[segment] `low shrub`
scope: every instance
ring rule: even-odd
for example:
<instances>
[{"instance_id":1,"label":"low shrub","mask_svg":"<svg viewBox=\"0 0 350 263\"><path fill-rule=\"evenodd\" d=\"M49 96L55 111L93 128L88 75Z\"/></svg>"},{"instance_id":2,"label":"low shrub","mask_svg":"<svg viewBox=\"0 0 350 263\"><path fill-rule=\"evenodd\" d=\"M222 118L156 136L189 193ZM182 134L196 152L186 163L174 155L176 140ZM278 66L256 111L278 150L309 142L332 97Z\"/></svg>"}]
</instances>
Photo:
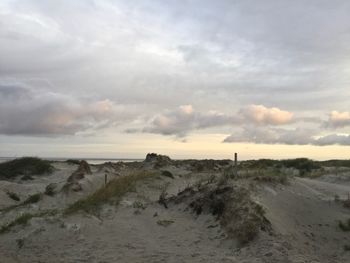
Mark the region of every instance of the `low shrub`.
<instances>
[{"instance_id":1,"label":"low shrub","mask_svg":"<svg viewBox=\"0 0 350 263\"><path fill-rule=\"evenodd\" d=\"M176 221L172 220L158 220L157 223L158 225L166 227L174 223Z\"/></svg>"},{"instance_id":2,"label":"low shrub","mask_svg":"<svg viewBox=\"0 0 350 263\"><path fill-rule=\"evenodd\" d=\"M69 159L65 161L69 164L79 165L80 164L80 160L76 159Z\"/></svg>"},{"instance_id":3,"label":"low shrub","mask_svg":"<svg viewBox=\"0 0 350 263\"><path fill-rule=\"evenodd\" d=\"M139 201L135 201L133 204L133 208L138 209L142 209L142 210L146 209L147 206L143 203Z\"/></svg>"},{"instance_id":4,"label":"low shrub","mask_svg":"<svg viewBox=\"0 0 350 263\"><path fill-rule=\"evenodd\" d=\"M45 189L45 192L44 193L49 196L53 196L57 193L55 191L57 187L57 184L53 183L51 183L47 185Z\"/></svg>"},{"instance_id":5,"label":"low shrub","mask_svg":"<svg viewBox=\"0 0 350 263\"><path fill-rule=\"evenodd\" d=\"M6 193L9 197L10 198L13 200L18 201L20 201L20 197L15 193L10 191L7 191Z\"/></svg>"},{"instance_id":6,"label":"low shrub","mask_svg":"<svg viewBox=\"0 0 350 263\"><path fill-rule=\"evenodd\" d=\"M35 157L24 157L17 159L13 160L2 163L0 163L0 179L11 179L16 177L20 175L30 176L31 175L40 175L50 173L53 171L53 167L49 161L40 159Z\"/></svg>"},{"instance_id":7,"label":"low shrub","mask_svg":"<svg viewBox=\"0 0 350 263\"><path fill-rule=\"evenodd\" d=\"M344 221L339 221L338 225L341 230L345 232L346 232L350 231L350 219L346 220L348 221L342 222Z\"/></svg>"},{"instance_id":8,"label":"low shrub","mask_svg":"<svg viewBox=\"0 0 350 263\"><path fill-rule=\"evenodd\" d=\"M20 205L25 205L39 202L41 200L42 196L42 194L41 193L37 193L32 195L31 195Z\"/></svg>"},{"instance_id":9,"label":"low shrub","mask_svg":"<svg viewBox=\"0 0 350 263\"><path fill-rule=\"evenodd\" d=\"M165 170L161 172L161 175L167 177L174 179L174 177L172 173L166 170Z\"/></svg>"},{"instance_id":10,"label":"low shrub","mask_svg":"<svg viewBox=\"0 0 350 263\"><path fill-rule=\"evenodd\" d=\"M347 199L343 201L343 205L345 208L349 208L350 210L350 198Z\"/></svg>"}]
</instances>

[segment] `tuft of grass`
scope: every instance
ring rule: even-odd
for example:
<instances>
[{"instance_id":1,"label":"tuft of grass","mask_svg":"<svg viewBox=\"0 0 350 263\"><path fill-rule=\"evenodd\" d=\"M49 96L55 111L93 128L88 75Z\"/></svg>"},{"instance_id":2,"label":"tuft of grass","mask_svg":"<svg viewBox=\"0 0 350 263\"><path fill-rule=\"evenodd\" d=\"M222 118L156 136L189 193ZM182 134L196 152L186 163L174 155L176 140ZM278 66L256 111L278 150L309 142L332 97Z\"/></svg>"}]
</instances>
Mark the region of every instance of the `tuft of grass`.
<instances>
[{"instance_id":1,"label":"tuft of grass","mask_svg":"<svg viewBox=\"0 0 350 263\"><path fill-rule=\"evenodd\" d=\"M53 183L51 183L46 186L44 194L45 194L49 196L54 196L56 194L55 189L57 188L57 184Z\"/></svg>"},{"instance_id":2,"label":"tuft of grass","mask_svg":"<svg viewBox=\"0 0 350 263\"><path fill-rule=\"evenodd\" d=\"M338 224L339 228L343 231L346 232L350 231L350 217L347 221L343 222L344 221L339 221Z\"/></svg>"},{"instance_id":3,"label":"tuft of grass","mask_svg":"<svg viewBox=\"0 0 350 263\"><path fill-rule=\"evenodd\" d=\"M123 196L128 192L134 191L137 183L138 182L157 175L159 174L150 172L142 171L127 176L119 177L115 179L108 182L107 185L100 188L92 194L84 198L77 201L66 208L64 212L65 215L68 215L78 211L93 212L101 205L107 202L113 198L113 199L117 205Z\"/></svg>"},{"instance_id":4,"label":"tuft of grass","mask_svg":"<svg viewBox=\"0 0 350 263\"><path fill-rule=\"evenodd\" d=\"M57 210L47 210L37 213L34 214L30 213L25 213L17 217L17 218L10 222L0 227L0 234L2 234L8 232L14 227L20 225L27 225L30 220L35 217L41 217L49 215L50 216L55 216L53 215L57 214Z\"/></svg>"},{"instance_id":5,"label":"tuft of grass","mask_svg":"<svg viewBox=\"0 0 350 263\"><path fill-rule=\"evenodd\" d=\"M174 220L158 220L157 223L159 225L165 227L169 226L175 222Z\"/></svg>"},{"instance_id":6,"label":"tuft of grass","mask_svg":"<svg viewBox=\"0 0 350 263\"><path fill-rule=\"evenodd\" d=\"M31 195L22 203L21 204L21 205L25 205L39 202L41 200L42 196L42 194L41 193L37 193L32 195Z\"/></svg>"},{"instance_id":7,"label":"tuft of grass","mask_svg":"<svg viewBox=\"0 0 350 263\"><path fill-rule=\"evenodd\" d=\"M343 206L346 208L350 208L350 198L347 199L343 201Z\"/></svg>"},{"instance_id":8,"label":"tuft of grass","mask_svg":"<svg viewBox=\"0 0 350 263\"><path fill-rule=\"evenodd\" d=\"M0 211L5 212L9 212L9 211L18 207L21 207L30 204L36 203L40 201L42 197L42 194L40 193L35 193L37 194L30 195L27 199L20 203L15 205L10 206L0 210Z\"/></svg>"},{"instance_id":9,"label":"tuft of grass","mask_svg":"<svg viewBox=\"0 0 350 263\"><path fill-rule=\"evenodd\" d=\"M133 204L133 208L138 209L140 209L145 210L147 206L143 203L140 201L135 201Z\"/></svg>"},{"instance_id":10,"label":"tuft of grass","mask_svg":"<svg viewBox=\"0 0 350 263\"><path fill-rule=\"evenodd\" d=\"M6 194L9 195L7 196L13 200L18 201L20 201L20 197L15 193L10 191L7 191Z\"/></svg>"},{"instance_id":11,"label":"tuft of grass","mask_svg":"<svg viewBox=\"0 0 350 263\"><path fill-rule=\"evenodd\" d=\"M174 175L169 171L165 170L161 172L161 175L167 177L172 178L170 179L174 179Z\"/></svg>"},{"instance_id":12,"label":"tuft of grass","mask_svg":"<svg viewBox=\"0 0 350 263\"><path fill-rule=\"evenodd\" d=\"M0 179L11 179L16 177L20 175L30 176L31 175L40 175L48 173L52 173L53 167L49 161L40 159L35 157L24 157L17 159L13 160L2 163L0 163Z\"/></svg>"}]
</instances>

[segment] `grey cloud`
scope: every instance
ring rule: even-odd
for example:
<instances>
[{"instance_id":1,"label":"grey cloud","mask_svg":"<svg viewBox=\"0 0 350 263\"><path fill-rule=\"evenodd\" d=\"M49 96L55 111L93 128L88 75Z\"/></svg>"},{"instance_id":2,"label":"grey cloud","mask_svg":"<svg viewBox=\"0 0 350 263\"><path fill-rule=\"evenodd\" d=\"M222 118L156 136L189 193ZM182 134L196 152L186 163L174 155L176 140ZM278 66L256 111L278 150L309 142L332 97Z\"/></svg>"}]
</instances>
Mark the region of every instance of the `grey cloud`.
<instances>
[{"instance_id":1,"label":"grey cloud","mask_svg":"<svg viewBox=\"0 0 350 263\"><path fill-rule=\"evenodd\" d=\"M215 111L201 112L196 110L190 105L184 105L174 110L159 114L152 118L148 126L143 129L144 132L155 133L166 135L176 135L181 137L185 136L188 132L195 130L223 126L234 126L246 124L252 124L265 126L270 125L274 126L279 125L284 125L292 122L293 114L287 111L282 110L278 108L269 108L262 105L250 105L241 109L237 113L231 114L227 114Z\"/></svg>"},{"instance_id":2,"label":"grey cloud","mask_svg":"<svg viewBox=\"0 0 350 263\"><path fill-rule=\"evenodd\" d=\"M251 126L244 127L242 132L238 132L229 136L222 141L226 143L243 142L257 143L259 144L263 143L264 144L280 144L299 145L303 145L308 144L313 141L312 135L314 134L313 131L300 129L292 129L292 130L261 127Z\"/></svg>"},{"instance_id":3,"label":"grey cloud","mask_svg":"<svg viewBox=\"0 0 350 263\"><path fill-rule=\"evenodd\" d=\"M204 113L198 112L193 109L192 105L184 105L173 111L168 111L164 113L160 114L156 116L151 120L149 125L143 129L143 132L163 134L164 135L175 135L179 137L183 137L189 132L197 129L201 129L218 126L232 124L238 120L233 117L220 113L212 111Z\"/></svg>"},{"instance_id":4,"label":"grey cloud","mask_svg":"<svg viewBox=\"0 0 350 263\"><path fill-rule=\"evenodd\" d=\"M321 137L314 142L315 145L323 146L328 145L350 145L350 134L347 135L331 134L326 136Z\"/></svg>"},{"instance_id":5,"label":"grey cloud","mask_svg":"<svg viewBox=\"0 0 350 263\"><path fill-rule=\"evenodd\" d=\"M350 135L346 135L332 134L322 136L318 136L317 131L309 129L303 129L299 128L293 129L287 129L249 126L245 126L242 131L233 134L224 139L223 143L234 143L241 142L263 144L275 144L298 145L315 145L319 146L336 145L350 145Z\"/></svg>"},{"instance_id":6,"label":"grey cloud","mask_svg":"<svg viewBox=\"0 0 350 263\"><path fill-rule=\"evenodd\" d=\"M66 95L51 92L47 90L42 90L29 87L14 85L0 85L0 134L13 135L53 136L73 134L91 129L97 129L118 124L122 120L126 120L130 116L124 108L116 105L108 100L99 100L101 101L74 98Z\"/></svg>"},{"instance_id":7,"label":"grey cloud","mask_svg":"<svg viewBox=\"0 0 350 263\"><path fill-rule=\"evenodd\" d=\"M343 70L347 64L347 48L350 37L348 16L350 5L347 1L301 1L229 1L187 1L183 4L176 1L131 1L77 1L62 1L58 4L50 1L4 1L0 8L5 11L1 14L0 43L0 75L5 76L41 75L59 84L52 89L72 90L77 87L83 87L86 92L94 93L97 85L104 97L125 102L157 104L160 110L169 104L174 106L174 96L178 104L193 104L197 92L201 90L203 104L221 107L223 100L218 94L225 93L224 103L276 105L295 110L313 110L331 106L335 102L346 106L345 98L349 93L345 84L349 79ZM316 103L307 103L311 99Z\"/></svg>"},{"instance_id":8,"label":"grey cloud","mask_svg":"<svg viewBox=\"0 0 350 263\"><path fill-rule=\"evenodd\" d=\"M348 126L350 126L350 112L346 111L344 112L332 111L329 115L329 119L324 123L325 125L325 127L336 128L342 128Z\"/></svg>"}]
</instances>

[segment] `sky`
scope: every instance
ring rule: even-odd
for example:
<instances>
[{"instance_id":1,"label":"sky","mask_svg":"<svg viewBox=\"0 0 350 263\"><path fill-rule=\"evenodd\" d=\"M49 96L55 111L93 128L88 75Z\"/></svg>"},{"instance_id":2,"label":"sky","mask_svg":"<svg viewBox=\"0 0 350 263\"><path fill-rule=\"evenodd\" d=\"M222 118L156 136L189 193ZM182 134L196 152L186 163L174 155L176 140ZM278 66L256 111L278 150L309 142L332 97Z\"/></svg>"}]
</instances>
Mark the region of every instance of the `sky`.
<instances>
[{"instance_id":1,"label":"sky","mask_svg":"<svg viewBox=\"0 0 350 263\"><path fill-rule=\"evenodd\" d=\"M309 157L315 159L350 159L350 2L346 0L264 0L181 0L142 0L129 1L107 0L45 0L0 0L0 156L142 158L149 152L166 154L173 158L232 158L234 152L238 152L240 159Z\"/></svg>"}]
</instances>

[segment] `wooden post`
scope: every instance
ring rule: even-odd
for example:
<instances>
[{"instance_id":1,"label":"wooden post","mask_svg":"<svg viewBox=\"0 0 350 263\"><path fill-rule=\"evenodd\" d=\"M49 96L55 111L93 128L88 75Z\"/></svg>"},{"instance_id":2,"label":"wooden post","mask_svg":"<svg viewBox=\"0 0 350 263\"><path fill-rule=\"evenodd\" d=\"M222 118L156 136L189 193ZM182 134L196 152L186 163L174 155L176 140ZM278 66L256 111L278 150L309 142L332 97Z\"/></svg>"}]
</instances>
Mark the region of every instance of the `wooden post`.
<instances>
[{"instance_id":1,"label":"wooden post","mask_svg":"<svg viewBox=\"0 0 350 263\"><path fill-rule=\"evenodd\" d=\"M107 184L107 174L105 174L105 187Z\"/></svg>"},{"instance_id":2,"label":"wooden post","mask_svg":"<svg viewBox=\"0 0 350 263\"><path fill-rule=\"evenodd\" d=\"M237 178L238 174L238 167L237 163L238 159L238 153L235 153L234 156L234 177Z\"/></svg>"}]
</instances>

